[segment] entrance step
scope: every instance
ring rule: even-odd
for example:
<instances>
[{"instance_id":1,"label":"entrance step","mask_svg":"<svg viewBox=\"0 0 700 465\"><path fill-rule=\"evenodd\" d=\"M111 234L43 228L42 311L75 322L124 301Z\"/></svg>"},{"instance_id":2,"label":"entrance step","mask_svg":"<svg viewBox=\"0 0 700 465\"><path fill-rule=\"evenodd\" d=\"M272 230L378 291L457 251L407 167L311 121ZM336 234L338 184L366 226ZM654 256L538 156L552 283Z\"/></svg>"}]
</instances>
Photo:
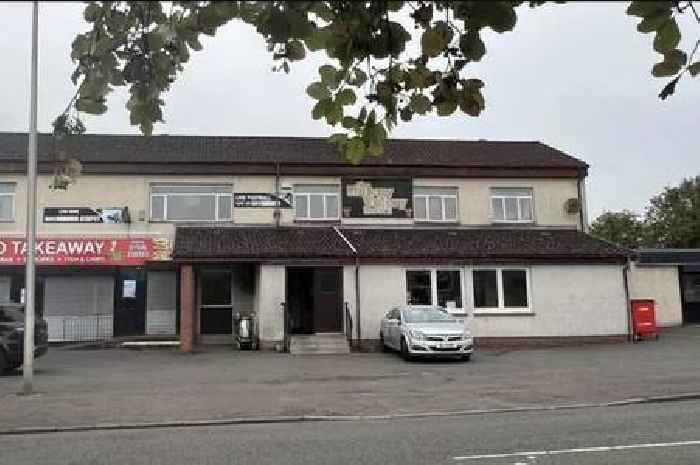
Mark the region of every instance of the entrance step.
<instances>
[{"instance_id":1,"label":"entrance step","mask_svg":"<svg viewBox=\"0 0 700 465\"><path fill-rule=\"evenodd\" d=\"M350 348L345 334L339 333L326 334L321 333L310 335L295 335L290 337L290 353L294 355L333 354L350 354Z\"/></svg>"}]
</instances>

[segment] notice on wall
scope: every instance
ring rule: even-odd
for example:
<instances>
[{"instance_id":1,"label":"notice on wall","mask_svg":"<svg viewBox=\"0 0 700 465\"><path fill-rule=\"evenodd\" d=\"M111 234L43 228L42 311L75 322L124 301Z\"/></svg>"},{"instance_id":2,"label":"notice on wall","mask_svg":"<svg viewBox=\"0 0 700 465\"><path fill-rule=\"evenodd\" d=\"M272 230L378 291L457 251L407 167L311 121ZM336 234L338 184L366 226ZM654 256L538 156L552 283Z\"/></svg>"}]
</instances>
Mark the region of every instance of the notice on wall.
<instances>
[{"instance_id":1,"label":"notice on wall","mask_svg":"<svg viewBox=\"0 0 700 465\"><path fill-rule=\"evenodd\" d=\"M167 238L139 237L121 238L99 237L100 238L82 237L78 238L38 238L35 249L36 263L42 265L84 266L107 265L113 266L122 265L142 265L149 261L156 261L169 260L171 251L170 242ZM21 265L25 263L26 249L26 241L22 238L0 238L0 265Z\"/></svg>"},{"instance_id":2,"label":"notice on wall","mask_svg":"<svg viewBox=\"0 0 700 465\"><path fill-rule=\"evenodd\" d=\"M123 280L122 293L122 298L136 298L136 280L127 279Z\"/></svg>"},{"instance_id":3,"label":"notice on wall","mask_svg":"<svg viewBox=\"0 0 700 465\"><path fill-rule=\"evenodd\" d=\"M356 178L344 178L343 183L343 216L351 218L385 217L390 218L410 218L412 214L412 180L408 178L370 178L366 179Z\"/></svg>"},{"instance_id":4,"label":"notice on wall","mask_svg":"<svg viewBox=\"0 0 700 465\"><path fill-rule=\"evenodd\" d=\"M124 207L93 208L89 207L45 207L43 213L43 219L44 223L93 223L114 224L129 223L128 208Z\"/></svg>"},{"instance_id":5,"label":"notice on wall","mask_svg":"<svg viewBox=\"0 0 700 465\"><path fill-rule=\"evenodd\" d=\"M267 193L234 193L234 207L240 208L253 207L292 208L291 193L281 193L280 196Z\"/></svg>"}]
</instances>

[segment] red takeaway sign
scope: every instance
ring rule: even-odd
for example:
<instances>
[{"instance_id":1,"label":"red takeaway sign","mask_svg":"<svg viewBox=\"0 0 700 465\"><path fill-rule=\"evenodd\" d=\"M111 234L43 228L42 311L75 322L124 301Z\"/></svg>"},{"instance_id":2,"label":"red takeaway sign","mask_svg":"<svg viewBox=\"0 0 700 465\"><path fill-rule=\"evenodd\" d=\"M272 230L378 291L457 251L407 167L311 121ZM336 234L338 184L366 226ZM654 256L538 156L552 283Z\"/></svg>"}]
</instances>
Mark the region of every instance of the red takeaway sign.
<instances>
[{"instance_id":1,"label":"red takeaway sign","mask_svg":"<svg viewBox=\"0 0 700 465\"><path fill-rule=\"evenodd\" d=\"M142 265L147 261L170 260L170 250L168 238L138 237L121 238L101 237L80 238L38 238L36 245L36 264L41 265L68 265L72 266L89 265L107 265L111 266L124 265ZM21 265L25 263L26 245L24 238L0 238L0 265Z\"/></svg>"}]
</instances>

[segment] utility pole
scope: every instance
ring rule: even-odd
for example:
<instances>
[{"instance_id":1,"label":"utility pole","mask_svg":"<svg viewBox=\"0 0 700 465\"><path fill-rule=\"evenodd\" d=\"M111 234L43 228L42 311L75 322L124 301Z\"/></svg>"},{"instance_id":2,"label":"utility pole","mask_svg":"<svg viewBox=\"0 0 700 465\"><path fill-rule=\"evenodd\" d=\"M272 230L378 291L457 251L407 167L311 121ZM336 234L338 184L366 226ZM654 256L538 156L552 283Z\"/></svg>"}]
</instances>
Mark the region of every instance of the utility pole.
<instances>
[{"instance_id":1,"label":"utility pole","mask_svg":"<svg viewBox=\"0 0 700 465\"><path fill-rule=\"evenodd\" d=\"M23 394L30 394L33 390L34 332L35 334L35 253L36 231L36 202L37 180L37 153L38 149L37 130L37 92L38 70L38 0L32 3L31 76L30 105L29 136L27 164L27 198L26 221L26 248L25 307L24 348L23 373Z\"/></svg>"}]
</instances>

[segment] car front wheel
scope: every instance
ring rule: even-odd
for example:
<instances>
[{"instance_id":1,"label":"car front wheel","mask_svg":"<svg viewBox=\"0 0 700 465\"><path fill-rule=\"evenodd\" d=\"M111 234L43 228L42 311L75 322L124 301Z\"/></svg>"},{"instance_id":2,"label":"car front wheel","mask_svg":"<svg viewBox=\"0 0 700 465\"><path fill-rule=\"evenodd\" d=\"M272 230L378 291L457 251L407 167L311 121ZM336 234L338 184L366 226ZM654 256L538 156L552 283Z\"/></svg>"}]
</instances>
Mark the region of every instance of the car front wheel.
<instances>
[{"instance_id":1,"label":"car front wheel","mask_svg":"<svg viewBox=\"0 0 700 465\"><path fill-rule=\"evenodd\" d=\"M408 347L405 338L401 337L400 349L400 353L402 358L407 361L412 359L412 357L408 349Z\"/></svg>"}]
</instances>

